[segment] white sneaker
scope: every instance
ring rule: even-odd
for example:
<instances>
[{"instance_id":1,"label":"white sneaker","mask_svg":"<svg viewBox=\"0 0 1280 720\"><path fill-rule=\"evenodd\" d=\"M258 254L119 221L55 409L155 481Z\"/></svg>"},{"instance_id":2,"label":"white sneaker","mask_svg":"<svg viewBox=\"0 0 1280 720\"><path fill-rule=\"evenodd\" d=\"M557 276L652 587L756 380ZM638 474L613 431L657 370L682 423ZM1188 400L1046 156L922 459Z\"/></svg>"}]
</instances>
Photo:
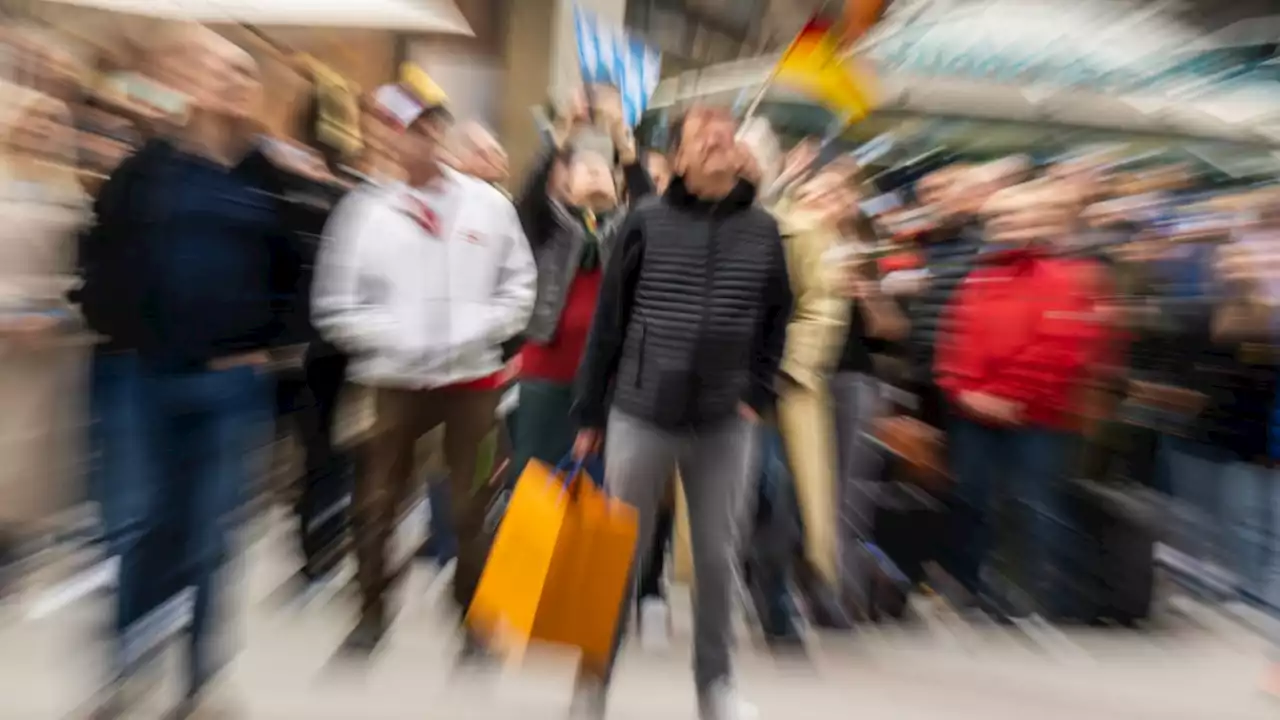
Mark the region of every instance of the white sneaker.
<instances>
[{"instance_id":1,"label":"white sneaker","mask_svg":"<svg viewBox=\"0 0 1280 720\"><path fill-rule=\"evenodd\" d=\"M660 598L645 598L640 604L638 621L641 647L646 651L664 651L670 646L671 634L671 615L667 602Z\"/></svg>"},{"instance_id":2,"label":"white sneaker","mask_svg":"<svg viewBox=\"0 0 1280 720\"><path fill-rule=\"evenodd\" d=\"M760 711L753 705L743 700L729 682L721 680L713 684L699 699L699 720L758 720Z\"/></svg>"}]
</instances>

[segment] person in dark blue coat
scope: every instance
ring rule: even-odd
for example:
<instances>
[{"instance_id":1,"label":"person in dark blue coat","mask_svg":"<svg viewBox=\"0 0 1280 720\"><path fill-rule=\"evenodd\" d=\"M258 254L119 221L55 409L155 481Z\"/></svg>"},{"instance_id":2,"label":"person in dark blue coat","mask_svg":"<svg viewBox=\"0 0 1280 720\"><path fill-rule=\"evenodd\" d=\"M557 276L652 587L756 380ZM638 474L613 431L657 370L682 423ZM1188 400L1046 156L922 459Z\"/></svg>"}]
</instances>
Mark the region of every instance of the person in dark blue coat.
<instances>
[{"instance_id":1,"label":"person in dark blue coat","mask_svg":"<svg viewBox=\"0 0 1280 720\"><path fill-rule=\"evenodd\" d=\"M111 486L102 488L104 523L117 539L120 566L113 678L96 717L118 717L130 712L119 689L154 657L175 626L185 626L189 647L183 699L171 716L186 717L203 708L208 683L226 662L214 649L216 576L230 553L229 522L249 491L251 457L266 442L273 395L265 374L269 351L287 338L302 263L280 224L281 192L278 168L255 145L253 116L262 97L257 67L250 56L210 30L184 27L158 49L173 67L189 70L185 126L170 138L156 138L122 163L104 185L95 204L96 222L82 239L82 284L76 295L88 325L105 339L105 347L134 358L137 383L128 399L141 446L134 471L113 474Z\"/></svg>"}]
</instances>

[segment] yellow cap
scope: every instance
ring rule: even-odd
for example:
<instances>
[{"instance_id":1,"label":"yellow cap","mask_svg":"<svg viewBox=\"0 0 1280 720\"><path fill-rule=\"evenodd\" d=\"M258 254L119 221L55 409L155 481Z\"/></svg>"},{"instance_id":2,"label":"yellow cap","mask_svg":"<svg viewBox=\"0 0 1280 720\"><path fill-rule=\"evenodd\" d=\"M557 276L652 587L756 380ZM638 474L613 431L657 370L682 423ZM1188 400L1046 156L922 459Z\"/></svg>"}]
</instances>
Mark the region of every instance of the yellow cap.
<instances>
[{"instance_id":1,"label":"yellow cap","mask_svg":"<svg viewBox=\"0 0 1280 720\"><path fill-rule=\"evenodd\" d=\"M439 85L434 82L425 71L415 64L405 61L400 68L400 83L411 92L427 107L433 107L444 106L448 104L448 97Z\"/></svg>"}]
</instances>

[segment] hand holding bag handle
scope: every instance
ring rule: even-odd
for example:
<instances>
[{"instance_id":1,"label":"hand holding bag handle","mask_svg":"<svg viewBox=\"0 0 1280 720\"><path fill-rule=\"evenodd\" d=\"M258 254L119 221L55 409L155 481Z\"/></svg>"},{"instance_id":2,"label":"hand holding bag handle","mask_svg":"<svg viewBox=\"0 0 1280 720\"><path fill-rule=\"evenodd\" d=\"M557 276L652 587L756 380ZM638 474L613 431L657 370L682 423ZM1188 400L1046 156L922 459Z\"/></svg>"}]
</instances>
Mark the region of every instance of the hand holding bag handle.
<instances>
[{"instance_id":1,"label":"hand holding bag handle","mask_svg":"<svg viewBox=\"0 0 1280 720\"><path fill-rule=\"evenodd\" d=\"M561 479L562 489L566 491L571 491L575 481L583 472L585 467L590 460L592 456L588 455L580 458L575 458L573 453L569 453L556 465L550 477Z\"/></svg>"}]
</instances>

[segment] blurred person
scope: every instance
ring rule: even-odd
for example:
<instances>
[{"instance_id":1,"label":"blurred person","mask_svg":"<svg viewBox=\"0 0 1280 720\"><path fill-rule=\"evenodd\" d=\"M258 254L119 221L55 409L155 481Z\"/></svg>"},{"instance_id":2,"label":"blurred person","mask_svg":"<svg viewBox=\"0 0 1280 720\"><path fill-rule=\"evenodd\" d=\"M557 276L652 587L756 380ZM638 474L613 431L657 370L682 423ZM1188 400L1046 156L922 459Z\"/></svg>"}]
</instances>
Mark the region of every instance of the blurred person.
<instances>
[{"instance_id":1,"label":"blurred person","mask_svg":"<svg viewBox=\"0 0 1280 720\"><path fill-rule=\"evenodd\" d=\"M875 263L858 256L873 246L875 237L864 217L860 214L852 177L834 188L844 210L837 217L840 244L834 253L843 259L837 269L837 291L849 317L829 379L835 420L837 472L835 497L838 509L838 568L842 603L851 618L866 618L872 602L870 592L873 564L862 545L871 539L875 494L871 488L876 479L876 454L865 438L875 420L886 411L873 357L906 337L910 324L897 305L881 289L882 276Z\"/></svg>"},{"instance_id":2,"label":"blurred person","mask_svg":"<svg viewBox=\"0 0 1280 720\"><path fill-rule=\"evenodd\" d=\"M806 137L798 142L789 150L784 155L776 177L772 181L768 192L773 199L779 198L809 177L819 159L822 148L820 140L810 137Z\"/></svg>"},{"instance_id":3,"label":"blurred person","mask_svg":"<svg viewBox=\"0 0 1280 720\"><path fill-rule=\"evenodd\" d=\"M444 425L444 453L450 479L450 514L459 545L452 594L461 614L471 602L485 558L483 524L492 487L478 492L474 486L481 443L493 429L504 376L501 345L526 327L535 302L536 268L513 205L492 186L442 165L439 152L451 122L442 97L417 97L405 93L386 108L403 129L399 149L408 177L407 182L361 188L344 199L330 220L313 290L314 320L322 335L351 356L350 381L372 390L376 415L364 468L357 478L354 496L355 539L362 604L360 621L344 641L344 650L361 657L372 653L380 644L390 623L388 592L401 573L399 564L388 570L388 554L399 514L410 492L415 441L438 426ZM467 635L460 660L475 657L481 647Z\"/></svg>"},{"instance_id":4,"label":"blurred person","mask_svg":"<svg viewBox=\"0 0 1280 720\"><path fill-rule=\"evenodd\" d=\"M1247 238L1252 246L1247 253L1225 253L1219 263L1219 274L1232 290L1213 322L1217 342L1246 342L1240 355L1257 360L1268 358L1273 383L1276 374L1277 314L1280 309L1280 257L1276 252L1276 241L1280 234L1280 193L1272 188L1252 194L1248 209L1254 217L1247 228ZM1280 392L1273 391L1269 402L1268 435L1265 457L1267 467L1239 468L1237 508L1267 518L1266 532L1248 539L1263 542L1246 551L1258 565L1258 580L1263 592L1262 603L1272 617L1270 663L1262 678L1262 689L1273 698L1280 698L1280 480L1275 469L1280 457ZM1241 523L1245 529L1253 525L1247 521Z\"/></svg>"},{"instance_id":5,"label":"blurred person","mask_svg":"<svg viewBox=\"0 0 1280 720\"><path fill-rule=\"evenodd\" d=\"M152 663L164 639L165 627L181 609L179 592L194 586L182 699L171 715L188 718L209 709L208 685L228 659L215 645L217 572L231 554L227 526L249 487L250 458L267 442L271 389L263 374L268 350L281 341L297 258L279 230L273 165L252 146L261 96L257 66L249 55L208 28L184 25L160 43L156 54L188 67L186 125L176 138L155 138L117 168L96 198L96 222L83 241L83 285L78 295L86 322L105 339L100 349L122 361L112 407L121 444L103 447L107 462L114 464L100 492L107 532L115 537L120 558L114 670L116 677L98 711L98 717L119 717L131 713L127 681Z\"/></svg>"},{"instance_id":6,"label":"blurred person","mask_svg":"<svg viewBox=\"0 0 1280 720\"><path fill-rule=\"evenodd\" d=\"M539 268L539 292L532 319L524 334L527 340L520 354L520 404L515 413L513 476L517 478L530 458L554 465L571 451L578 427L572 422L573 382L581 362L599 294L603 271L612 252L626 210L618 204L622 194L634 205L654 193L653 182L639 160L632 136L620 115L608 115L609 133L616 147L625 182L621 194L613 181L612 163L593 149L575 148L566 131L557 135L529 176L517 204ZM659 539L658 554L651 556L647 572L641 574L642 598L664 604L660 575L665 539ZM645 630L667 628L667 621L654 606L640 615ZM567 176L563 190L553 187L551 175L559 166ZM670 535L670 514L660 530L659 537Z\"/></svg>"},{"instance_id":7,"label":"blurred person","mask_svg":"<svg viewBox=\"0 0 1280 720\"><path fill-rule=\"evenodd\" d=\"M40 92L6 83L0 85L0 201L6 222L0 233L0 394L7 410L0 418L0 438L6 460L0 483L0 596L6 592L5 570L17 560L19 545L36 538L32 534L49 532L48 519L74 502L73 464L79 456L75 438L81 420L76 415L83 346L60 342L76 327L63 296L73 277L74 234L86 219L87 200L77 181L74 165L75 135L68 109L62 102Z\"/></svg>"},{"instance_id":8,"label":"blurred person","mask_svg":"<svg viewBox=\"0 0 1280 720\"><path fill-rule=\"evenodd\" d=\"M770 409L792 301L778 224L755 203L755 186L740 176L749 160L734 142L735 122L727 110L697 104L673 125L671 148L673 179L661 202L643 204L629 213L606 271L579 380L575 414L580 426L574 454L581 459L598 450L605 438L605 480L612 494L638 509L640 526L633 573L638 572L652 541L657 510L675 469L679 467L688 506L696 587L694 671L700 717L706 720L742 718L747 710L734 693L730 656L734 567L738 560L737 538L757 451L756 426L761 413ZM577 717L603 718L610 668L601 679L582 673L573 711Z\"/></svg>"},{"instance_id":9,"label":"blurred person","mask_svg":"<svg viewBox=\"0 0 1280 720\"><path fill-rule=\"evenodd\" d=\"M1127 421L1153 430L1159 435L1156 468L1163 475L1158 481L1172 493L1175 516L1184 530L1175 537L1177 550L1189 557L1200 580L1229 593L1232 587L1222 475L1233 454L1216 438L1233 423L1214 420L1211 408L1218 378L1212 368L1230 373L1229 352L1217 352L1212 336L1214 310L1220 285L1214 265L1219 253L1215 242L1180 240L1171 205L1141 182L1131 182L1128 191L1142 194L1128 197L1123 217L1134 226L1139 242L1122 253L1136 300L1128 315L1135 337L1131 352L1129 380L1123 415Z\"/></svg>"},{"instance_id":10,"label":"blurred person","mask_svg":"<svg viewBox=\"0 0 1280 720\"><path fill-rule=\"evenodd\" d=\"M314 280L316 259L328 217L354 181L374 182L343 163L346 159L359 163L379 147L349 144L343 117L325 119L319 109L329 98L340 97L343 89L316 75L313 91L305 95L310 102L301 115L303 136L324 135L324 149L320 152L294 142L273 137L261 137L259 144L278 170L280 227L297 253L296 297L283 339L290 348L280 351L274 366L277 441L295 439L301 446L302 473L287 471L284 499L292 506L302 562L291 582L281 588L305 599L322 589L335 575L345 555L354 458L336 439L340 401L348 360L341 351L320 337L310 314L310 291Z\"/></svg>"},{"instance_id":11,"label":"blurred person","mask_svg":"<svg viewBox=\"0 0 1280 720\"><path fill-rule=\"evenodd\" d=\"M520 355L521 402L515 416L517 432L513 470L517 477L530 458L555 465L571 451L577 430L569 417L573 399L573 382L581 363L601 287L604 266L611 256L616 233L625 214L619 207L619 191L613 181L612 162L592 150L552 145L533 169L518 199L518 210L538 267L538 294ZM627 179L627 193L637 202L652 194L652 183L639 161L629 132L619 116L609 126ZM548 180L553 168L562 162L568 175L564 195L556 195Z\"/></svg>"},{"instance_id":12,"label":"blurred person","mask_svg":"<svg viewBox=\"0 0 1280 720\"><path fill-rule=\"evenodd\" d=\"M919 288L906 299L907 313L911 320L906 345L908 384L919 398L919 416L925 423L940 428L946 427L946 404L936 384L933 368L940 321L954 294L973 266L983 245L984 233L978 211L999 187L991 172L982 168L946 167L919 180L917 194L922 205L932 217L933 229L921 235L921 277Z\"/></svg>"},{"instance_id":13,"label":"blurred person","mask_svg":"<svg viewBox=\"0 0 1280 720\"><path fill-rule=\"evenodd\" d=\"M388 117L374 97L364 95L361 99L361 136L364 142L360 153L356 159L352 169L360 175L354 178L359 181L377 184L402 181L404 173L397 148L399 134L393 119Z\"/></svg>"},{"instance_id":14,"label":"blurred person","mask_svg":"<svg viewBox=\"0 0 1280 720\"><path fill-rule=\"evenodd\" d=\"M1011 607L1013 613L1042 612L1056 618L1069 611L1057 574L1068 526L1060 480L1078 425L1073 399L1097 353L1101 331L1094 312L1093 279L1085 275L1075 261L1055 257L1050 251L1072 230L1072 205L1051 188L1022 187L1001 191L986 207L991 248L959 287L940 326L936 364L937 383L951 405L948 441L957 502L953 510L953 575L978 603L999 602L982 583L982 569L991 545L991 506L997 475L1013 482L1009 491L1027 518L1029 531L1020 578L1035 608Z\"/></svg>"},{"instance_id":15,"label":"blurred person","mask_svg":"<svg viewBox=\"0 0 1280 720\"><path fill-rule=\"evenodd\" d=\"M451 134L447 155L442 155L441 162L457 171L488 183L505 196L511 197L502 184L509 178L509 166L506 152L488 128L477 121L469 121L456 126ZM427 537L419 549L418 556L435 562L442 566L456 557L458 542L449 516L450 490L448 482L433 482L428 480L428 502L430 508ZM513 374L521 339L518 335L503 345L503 359ZM514 424L507 418L507 432L511 434Z\"/></svg>"},{"instance_id":16,"label":"blurred person","mask_svg":"<svg viewBox=\"0 0 1280 720\"><path fill-rule=\"evenodd\" d=\"M85 66L66 47L67 39L55 31L34 25L18 25L10 30L14 45L16 65L12 74L5 77L15 78L35 90L63 102L72 103L78 100L87 74Z\"/></svg>"},{"instance_id":17,"label":"blurred person","mask_svg":"<svg viewBox=\"0 0 1280 720\"><path fill-rule=\"evenodd\" d=\"M1077 170L1066 179L1050 179L1044 187L1073 219L1070 228L1056 240L1055 247L1059 254L1074 265L1083 283L1089 283L1088 295L1098 300L1094 309L1101 334L1092 366L1086 368L1086 378L1078 389L1074 410L1081 416L1082 445L1078 460L1082 466L1090 455L1115 412L1118 399L1114 391L1122 376L1123 343L1126 333L1119 315L1113 311L1115 294L1119 279L1119 271L1110 253L1097 245L1094 234L1083 219L1089 205L1097 196L1098 186L1096 177L1086 170Z\"/></svg>"},{"instance_id":18,"label":"blurred person","mask_svg":"<svg viewBox=\"0 0 1280 720\"><path fill-rule=\"evenodd\" d=\"M749 151L747 158L754 164L754 172L759 174L758 184L761 194L761 201L770 206L778 199L780 187L775 187L776 182L782 173L788 158L784 156L780 142L771 124L766 118L754 117L744 121L738 132L738 141L741 147Z\"/></svg>"},{"instance_id":19,"label":"blurred person","mask_svg":"<svg viewBox=\"0 0 1280 720\"><path fill-rule=\"evenodd\" d=\"M671 179L671 167L668 158L659 151L651 149L643 153L645 168L654 186L654 191L659 195L665 194Z\"/></svg>"},{"instance_id":20,"label":"blurred person","mask_svg":"<svg viewBox=\"0 0 1280 720\"><path fill-rule=\"evenodd\" d=\"M794 401L788 415L784 404L763 416L757 430L760 453L751 539L746 552L744 577L751 591L767 644L774 650L799 649L803 644L789 583L794 579L815 624L825 628L848 628L838 604L832 570L834 550L829 543L807 542L803 533L813 527L812 537L826 539L830 534L830 479L824 471L823 453L830 449L826 442L829 419L820 413L805 415L806 406ZM810 157L808 167L793 167L794 183L771 191L788 160L797 166L806 146L784 157L778 138L767 121L755 119L738 132L739 142L748 152L746 172L754 173L765 190L760 202L776 217L783 238L791 293L796 302L782 365L793 359L791 335L799 326L808 331L804 339L811 345L820 338L821 325L839 323L838 308L823 307L825 274L813 275L812 253L826 247L834 230L834 217L795 200L792 193L818 160ZM809 446L784 420L799 418L816 423ZM790 385L779 379L780 403L786 402ZM816 517L803 517L804 512L812 512L815 495L819 497ZM797 445L804 454L797 457Z\"/></svg>"},{"instance_id":21,"label":"blurred person","mask_svg":"<svg viewBox=\"0 0 1280 720\"><path fill-rule=\"evenodd\" d=\"M1260 203L1248 209L1240 219L1232 241L1220 247L1214 272L1219 292L1211 320L1211 343L1195 366L1208 398L1200 418L1208 440L1226 453L1218 481L1222 489L1223 526L1226 530L1227 566L1236 577L1236 593L1250 604L1267 604L1280 580L1274 555L1276 481L1270 437L1276 409L1276 310L1280 305L1280 268L1276 248L1280 233L1280 214L1275 207Z\"/></svg>"},{"instance_id":22,"label":"blurred person","mask_svg":"<svg viewBox=\"0 0 1280 720\"><path fill-rule=\"evenodd\" d=\"M461 125L457 140L457 154L460 165L455 169L482 180L500 189L509 176L509 162L506 152L490 130L477 122L473 121Z\"/></svg>"},{"instance_id":23,"label":"blurred person","mask_svg":"<svg viewBox=\"0 0 1280 720\"><path fill-rule=\"evenodd\" d=\"M799 504L805 560L797 569L797 578L807 578L814 624L823 628L848 629L850 621L838 600L841 586L837 472L837 451L830 383L836 367L841 341L849 323L849 308L841 297L838 275L829 268L841 244L842 222L856 202L840 169L829 165L801 184L775 208L783 238L795 307L787 327L787 339L782 362L776 424L781 442L775 446L790 469L793 488L770 488L763 501L779 512L788 508L787 499ZM765 615L766 640L774 644L798 642L798 631L783 602L791 565L789 552L782 567L773 570ZM767 458L762 467L772 466Z\"/></svg>"}]
</instances>

